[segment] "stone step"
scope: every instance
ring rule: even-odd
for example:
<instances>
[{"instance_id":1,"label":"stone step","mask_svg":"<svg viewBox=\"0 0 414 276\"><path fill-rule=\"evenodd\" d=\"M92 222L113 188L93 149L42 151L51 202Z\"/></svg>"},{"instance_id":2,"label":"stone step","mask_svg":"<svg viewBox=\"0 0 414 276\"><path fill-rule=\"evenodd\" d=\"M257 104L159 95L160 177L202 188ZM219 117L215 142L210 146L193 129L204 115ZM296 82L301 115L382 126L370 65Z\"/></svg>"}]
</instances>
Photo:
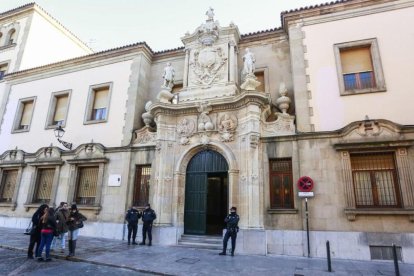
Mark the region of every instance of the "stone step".
<instances>
[{"instance_id":1,"label":"stone step","mask_svg":"<svg viewBox=\"0 0 414 276\"><path fill-rule=\"evenodd\" d=\"M183 234L178 242L178 246L183 247L185 247L203 249L220 250L222 247L222 238L221 236L217 236L195 235L184 235Z\"/></svg>"}]
</instances>

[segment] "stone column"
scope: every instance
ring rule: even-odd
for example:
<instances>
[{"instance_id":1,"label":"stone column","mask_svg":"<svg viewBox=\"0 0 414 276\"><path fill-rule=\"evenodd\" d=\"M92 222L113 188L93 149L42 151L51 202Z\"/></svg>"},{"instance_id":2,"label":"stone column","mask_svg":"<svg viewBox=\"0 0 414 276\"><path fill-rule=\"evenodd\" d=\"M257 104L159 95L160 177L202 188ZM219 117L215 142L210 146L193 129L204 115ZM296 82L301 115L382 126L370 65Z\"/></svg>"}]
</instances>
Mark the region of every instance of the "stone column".
<instances>
[{"instance_id":1,"label":"stone column","mask_svg":"<svg viewBox=\"0 0 414 276\"><path fill-rule=\"evenodd\" d=\"M396 152L396 158L400 183L402 198L402 203L405 208L414 208L414 187L410 184L414 182L412 173L412 169L410 166L409 160L406 148L399 148Z\"/></svg>"},{"instance_id":2,"label":"stone column","mask_svg":"<svg viewBox=\"0 0 414 276\"><path fill-rule=\"evenodd\" d=\"M236 82L235 78L237 67L237 60L235 56L236 46L234 42L232 40L229 44L229 82L234 83Z\"/></svg>"},{"instance_id":3,"label":"stone column","mask_svg":"<svg viewBox=\"0 0 414 276\"><path fill-rule=\"evenodd\" d=\"M154 175L154 190L152 195L153 201L153 208L157 213L157 217L156 224L168 226L172 225L173 189L174 156L173 145L175 137L175 126L168 124L168 117L164 115L160 115L157 119L157 128L156 151L155 166L152 167L156 168Z\"/></svg>"},{"instance_id":4,"label":"stone column","mask_svg":"<svg viewBox=\"0 0 414 276\"><path fill-rule=\"evenodd\" d=\"M186 49L185 50L185 62L183 76L183 88L186 88L188 85L188 73L189 63L189 59L190 49L188 48Z\"/></svg>"},{"instance_id":5,"label":"stone column","mask_svg":"<svg viewBox=\"0 0 414 276\"><path fill-rule=\"evenodd\" d=\"M259 165L261 161L259 153L261 149L260 142L260 108L255 105L248 105L245 120L242 127L244 130L241 138L240 151L240 171L243 172L240 177L239 196L239 202L242 208L241 219L241 225L243 228L254 229L263 229L263 178L259 177L260 173Z\"/></svg>"}]
</instances>

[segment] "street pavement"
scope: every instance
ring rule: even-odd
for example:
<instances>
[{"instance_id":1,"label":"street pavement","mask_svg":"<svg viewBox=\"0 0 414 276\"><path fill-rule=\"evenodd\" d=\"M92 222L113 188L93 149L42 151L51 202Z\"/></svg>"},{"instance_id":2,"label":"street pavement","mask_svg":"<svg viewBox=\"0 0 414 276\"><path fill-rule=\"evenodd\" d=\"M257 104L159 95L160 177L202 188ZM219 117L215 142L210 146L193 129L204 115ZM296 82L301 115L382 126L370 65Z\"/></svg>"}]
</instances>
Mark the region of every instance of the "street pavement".
<instances>
[{"instance_id":1,"label":"street pavement","mask_svg":"<svg viewBox=\"0 0 414 276\"><path fill-rule=\"evenodd\" d=\"M138 275L153 275L149 273L142 273L126 268L121 268L109 266L92 264L84 262L71 262L60 259L55 259L51 262L39 262L35 260L27 259L27 255L26 252L0 248L0 275L5 275L12 276L16 275L23 276L33 276L56 275L62 276L85 275L96 275L111 276L115 275L119 276Z\"/></svg>"},{"instance_id":2,"label":"street pavement","mask_svg":"<svg viewBox=\"0 0 414 276\"><path fill-rule=\"evenodd\" d=\"M70 270L72 261L98 266L105 271L111 268L125 269L125 271L120 270L119 275L145 275L141 273L164 275L265 275L298 276L343 275L359 275L363 276L388 275L395 275L394 264L390 261L360 261L332 259L332 272L328 272L326 259L299 257L238 255L234 256L219 256L217 251L186 248L175 246L160 246L155 244L151 246L127 245L126 241L80 236L77 243L76 256L68 261L64 260L67 253L52 252L53 262L43 264L44 274L48 269L56 275L66 275L55 271L57 262L61 263ZM23 229L0 228L0 248L7 249L9 258L14 259L11 254L15 254L17 259L25 256L30 236L23 235ZM414 265L399 262L400 276L414 276ZM1 264L5 261L0 250L0 275L33 275L20 273L14 274L7 273L3 274ZM86 270L81 269L70 275L94 275L95 273L88 274ZM97 275L102 275L94 268ZM10 265L9 270L14 265ZM26 260L32 262L36 261Z\"/></svg>"}]
</instances>

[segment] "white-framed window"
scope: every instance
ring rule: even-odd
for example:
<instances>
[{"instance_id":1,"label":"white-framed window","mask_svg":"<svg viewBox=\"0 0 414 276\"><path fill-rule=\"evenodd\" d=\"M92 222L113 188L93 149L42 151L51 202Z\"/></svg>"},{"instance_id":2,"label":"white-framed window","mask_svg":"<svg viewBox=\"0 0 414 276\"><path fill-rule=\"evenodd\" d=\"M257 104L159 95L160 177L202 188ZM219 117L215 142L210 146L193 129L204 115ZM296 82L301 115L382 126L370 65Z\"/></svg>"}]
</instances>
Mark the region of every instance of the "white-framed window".
<instances>
[{"instance_id":1,"label":"white-framed window","mask_svg":"<svg viewBox=\"0 0 414 276\"><path fill-rule=\"evenodd\" d=\"M104 83L106 84L93 85L90 87L89 92L87 104L87 108L86 110L84 124L96 123L107 122L108 118L109 112L110 97L112 88L112 83Z\"/></svg>"},{"instance_id":2,"label":"white-framed window","mask_svg":"<svg viewBox=\"0 0 414 276\"><path fill-rule=\"evenodd\" d=\"M334 47L337 69L340 92L341 95L351 95L363 93L378 92L382 92L386 90L384 77L380 58L380 54L377 39L367 39L364 40L335 44Z\"/></svg>"},{"instance_id":3,"label":"white-framed window","mask_svg":"<svg viewBox=\"0 0 414 276\"><path fill-rule=\"evenodd\" d=\"M28 98L20 99L18 105L15 117L12 133L19 132L25 132L30 130L31 120L32 120L36 97L30 97L32 98Z\"/></svg>"},{"instance_id":4,"label":"white-framed window","mask_svg":"<svg viewBox=\"0 0 414 276\"><path fill-rule=\"evenodd\" d=\"M54 128L59 125L60 125L65 128L67 118L68 110L70 99L71 92L72 91L68 90L66 91L54 92L52 94L49 106L48 116L47 117L46 128Z\"/></svg>"}]
</instances>

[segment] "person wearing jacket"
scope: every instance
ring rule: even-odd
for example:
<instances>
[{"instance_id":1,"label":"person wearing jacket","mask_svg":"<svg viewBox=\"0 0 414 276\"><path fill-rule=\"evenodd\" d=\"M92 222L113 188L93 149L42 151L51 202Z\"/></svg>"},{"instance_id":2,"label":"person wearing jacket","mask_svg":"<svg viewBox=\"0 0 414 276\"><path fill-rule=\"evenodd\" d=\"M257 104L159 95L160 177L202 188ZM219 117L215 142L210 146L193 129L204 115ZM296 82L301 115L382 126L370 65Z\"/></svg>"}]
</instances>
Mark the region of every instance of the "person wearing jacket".
<instances>
[{"instance_id":1,"label":"person wearing jacket","mask_svg":"<svg viewBox=\"0 0 414 276\"><path fill-rule=\"evenodd\" d=\"M33 250L36 243L35 253L35 257L38 258L37 254L41 240L41 230L39 226L40 219L44 213L44 210L49 207L48 206L47 204L40 205L33 215L31 220L32 222L32 230L30 236L30 240L28 250L28 257L29 259L33 259Z\"/></svg>"},{"instance_id":2,"label":"person wearing jacket","mask_svg":"<svg viewBox=\"0 0 414 276\"><path fill-rule=\"evenodd\" d=\"M87 220L87 218L79 212L76 204L72 204L70 211L69 216L67 223L69 231L69 253L66 257L71 257L75 256L75 252L77 239L79 234L79 229L83 227L83 222Z\"/></svg>"},{"instance_id":3,"label":"person wearing jacket","mask_svg":"<svg viewBox=\"0 0 414 276\"><path fill-rule=\"evenodd\" d=\"M146 204L145 208L142 213L142 219L143 223L142 232L142 241L139 245L145 245L146 239L146 235L148 232L148 236L149 240L148 246L152 246L152 228L153 222L156 218L156 214L154 210L150 208L150 203Z\"/></svg>"},{"instance_id":4,"label":"person wearing jacket","mask_svg":"<svg viewBox=\"0 0 414 276\"><path fill-rule=\"evenodd\" d=\"M61 253L64 253L65 248L66 238L68 230L68 227L67 222L69 217L68 204L65 202L61 202L59 207L58 208L55 213L55 216L57 224L57 232L58 236L55 236L52 243L52 249L55 247L57 242L60 241Z\"/></svg>"},{"instance_id":5,"label":"person wearing jacket","mask_svg":"<svg viewBox=\"0 0 414 276\"><path fill-rule=\"evenodd\" d=\"M51 261L50 254L50 248L54 235L55 230L56 232L56 221L54 215L54 209L52 208L45 208L44 213L40 220L39 226L41 227L41 240L37 255L38 259L38 261L44 261L43 257L42 259L42 253L45 246L46 248L46 261Z\"/></svg>"},{"instance_id":6,"label":"person wearing jacket","mask_svg":"<svg viewBox=\"0 0 414 276\"><path fill-rule=\"evenodd\" d=\"M221 253L218 254L221 255L226 255L227 244L230 237L231 237L232 250L231 251L231 256L234 256L234 254L236 243L237 233L239 229L238 224L240 218L239 217L236 212L237 211L236 207L231 207L230 212L230 214L226 217L224 221L225 221L227 225L227 229L223 240L223 249Z\"/></svg>"},{"instance_id":7,"label":"person wearing jacket","mask_svg":"<svg viewBox=\"0 0 414 276\"><path fill-rule=\"evenodd\" d=\"M136 240L137 231L139 218L141 218L141 214L137 209L132 206L127 212L125 219L128 223L128 245L130 245L131 237L131 233L132 235L132 243L133 245L137 245Z\"/></svg>"}]
</instances>

